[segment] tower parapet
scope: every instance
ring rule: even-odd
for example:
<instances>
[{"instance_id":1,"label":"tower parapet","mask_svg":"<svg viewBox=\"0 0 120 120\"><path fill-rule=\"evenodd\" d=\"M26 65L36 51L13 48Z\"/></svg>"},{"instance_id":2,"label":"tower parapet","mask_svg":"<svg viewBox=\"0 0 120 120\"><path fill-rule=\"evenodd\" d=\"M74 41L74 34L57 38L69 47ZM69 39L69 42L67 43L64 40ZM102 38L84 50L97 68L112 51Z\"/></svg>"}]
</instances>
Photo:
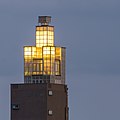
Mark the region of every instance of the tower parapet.
<instances>
[{"instance_id":1,"label":"tower parapet","mask_svg":"<svg viewBox=\"0 0 120 120\"><path fill-rule=\"evenodd\" d=\"M39 16L38 19L38 23L41 23L41 25L48 25L51 21L51 16Z\"/></svg>"}]
</instances>

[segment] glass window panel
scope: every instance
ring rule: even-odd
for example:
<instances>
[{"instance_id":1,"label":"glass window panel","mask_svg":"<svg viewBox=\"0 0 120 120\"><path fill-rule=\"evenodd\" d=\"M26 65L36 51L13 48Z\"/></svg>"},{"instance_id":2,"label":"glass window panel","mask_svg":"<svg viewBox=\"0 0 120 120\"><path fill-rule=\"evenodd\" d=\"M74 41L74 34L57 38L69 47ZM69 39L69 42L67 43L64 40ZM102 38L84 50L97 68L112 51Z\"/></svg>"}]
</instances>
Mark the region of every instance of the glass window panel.
<instances>
[{"instance_id":1,"label":"glass window panel","mask_svg":"<svg viewBox=\"0 0 120 120\"><path fill-rule=\"evenodd\" d=\"M44 35L47 35L47 31L44 31Z\"/></svg>"},{"instance_id":2,"label":"glass window panel","mask_svg":"<svg viewBox=\"0 0 120 120\"><path fill-rule=\"evenodd\" d=\"M40 36L36 36L36 39L40 39Z\"/></svg>"},{"instance_id":3,"label":"glass window panel","mask_svg":"<svg viewBox=\"0 0 120 120\"><path fill-rule=\"evenodd\" d=\"M48 29L48 27L44 27L44 31L47 31Z\"/></svg>"},{"instance_id":4,"label":"glass window panel","mask_svg":"<svg viewBox=\"0 0 120 120\"><path fill-rule=\"evenodd\" d=\"M40 30L43 30L44 27L40 27Z\"/></svg>"},{"instance_id":5,"label":"glass window panel","mask_svg":"<svg viewBox=\"0 0 120 120\"><path fill-rule=\"evenodd\" d=\"M39 31L40 29L40 27L36 27L36 31Z\"/></svg>"},{"instance_id":6,"label":"glass window panel","mask_svg":"<svg viewBox=\"0 0 120 120\"><path fill-rule=\"evenodd\" d=\"M36 31L36 36L39 36L40 34L40 32L38 31Z\"/></svg>"},{"instance_id":7,"label":"glass window panel","mask_svg":"<svg viewBox=\"0 0 120 120\"><path fill-rule=\"evenodd\" d=\"M51 32L52 37L54 34L54 32Z\"/></svg>"},{"instance_id":8,"label":"glass window panel","mask_svg":"<svg viewBox=\"0 0 120 120\"><path fill-rule=\"evenodd\" d=\"M41 40L42 38L43 40L44 36L39 36Z\"/></svg>"},{"instance_id":9,"label":"glass window panel","mask_svg":"<svg viewBox=\"0 0 120 120\"><path fill-rule=\"evenodd\" d=\"M44 31L40 31L39 33L41 34L38 35L42 36L41 35L43 36L44 35Z\"/></svg>"},{"instance_id":10,"label":"glass window panel","mask_svg":"<svg viewBox=\"0 0 120 120\"><path fill-rule=\"evenodd\" d=\"M45 34L44 39L46 39L47 41L48 36L46 35Z\"/></svg>"}]
</instances>

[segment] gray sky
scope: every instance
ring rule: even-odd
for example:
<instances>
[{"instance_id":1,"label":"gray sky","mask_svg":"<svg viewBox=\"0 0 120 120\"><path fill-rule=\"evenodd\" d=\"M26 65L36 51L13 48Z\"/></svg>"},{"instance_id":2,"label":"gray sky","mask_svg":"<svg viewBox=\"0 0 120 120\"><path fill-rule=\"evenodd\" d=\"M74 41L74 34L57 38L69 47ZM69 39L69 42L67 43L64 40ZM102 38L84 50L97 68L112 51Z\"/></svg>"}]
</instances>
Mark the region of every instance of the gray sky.
<instances>
[{"instance_id":1,"label":"gray sky","mask_svg":"<svg viewBox=\"0 0 120 120\"><path fill-rule=\"evenodd\" d=\"M37 17L41 15L52 15L52 23L55 27L55 41L56 45L67 46L67 81L69 88L69 94L70 120L120 120L120 0L30 0L0 0L0 69L0 120L10 120L10 84L13 83L23 82L23 46L28 45L34 45L35 41L35 25L37 25Z\"/></svg>"}]
</instances>

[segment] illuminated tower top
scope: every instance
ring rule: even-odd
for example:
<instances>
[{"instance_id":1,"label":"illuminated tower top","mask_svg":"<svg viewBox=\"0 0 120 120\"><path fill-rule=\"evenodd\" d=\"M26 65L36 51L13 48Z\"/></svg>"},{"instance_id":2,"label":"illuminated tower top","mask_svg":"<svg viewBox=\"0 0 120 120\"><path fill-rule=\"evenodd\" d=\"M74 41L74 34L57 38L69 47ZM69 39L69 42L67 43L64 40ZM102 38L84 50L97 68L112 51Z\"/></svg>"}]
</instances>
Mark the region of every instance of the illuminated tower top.
<instances>
[{"instance_id":1,"label":"illuminated tower top","mask_svg":"<svg viewBox=\"0 0 120 120\"><path fill-rule=\"evenodd\" d=\"M54 46L54 26L50 26L49 24L51 21L51 17L49 16L39 16L38 21L38 26L36 26L36 47L49 46Z\"/></svg>"},{"instance_id":2,"label":"illuminated tower top","mask_svg":"<svg viewBox=\"0 0 120 120\"><path fill-rule=\"evenodd\" d=\"M36 45L34 46L25 46L24 49L24 79L25 83L46 83L65 84L65 47L59 47L54 45L54 26L49 25L49 24L51 21L51 17L49 16L39 16L38 21L38 26L36 26L36 38L35 36Z\"/></svg>"}]
</instances>

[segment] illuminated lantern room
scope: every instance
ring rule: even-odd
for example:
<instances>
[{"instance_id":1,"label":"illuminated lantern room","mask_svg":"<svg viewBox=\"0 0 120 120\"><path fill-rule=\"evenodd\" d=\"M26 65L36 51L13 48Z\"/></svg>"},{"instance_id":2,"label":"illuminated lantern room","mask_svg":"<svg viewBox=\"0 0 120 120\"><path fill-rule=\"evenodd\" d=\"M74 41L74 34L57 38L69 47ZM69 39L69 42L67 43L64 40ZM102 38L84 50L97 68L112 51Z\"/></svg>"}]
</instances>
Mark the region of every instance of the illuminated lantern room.
<instances>
[{"instance_id":1,"label":"illuminated lantern room","mask_svg":"<svg viewBox=\"0 0 120 120\"><path fill-rule=\"evenodd\" d=\"M24 46L24 79L25 83L52 83L61 84L65 84L65 47L61 47L57 46L54 45L54 26L49 25L51 21L51 17L49 16L39 16L38 20L38 24L36 27L35 44L36 42L35 46Z\"/></svg>"}]
</instances>

